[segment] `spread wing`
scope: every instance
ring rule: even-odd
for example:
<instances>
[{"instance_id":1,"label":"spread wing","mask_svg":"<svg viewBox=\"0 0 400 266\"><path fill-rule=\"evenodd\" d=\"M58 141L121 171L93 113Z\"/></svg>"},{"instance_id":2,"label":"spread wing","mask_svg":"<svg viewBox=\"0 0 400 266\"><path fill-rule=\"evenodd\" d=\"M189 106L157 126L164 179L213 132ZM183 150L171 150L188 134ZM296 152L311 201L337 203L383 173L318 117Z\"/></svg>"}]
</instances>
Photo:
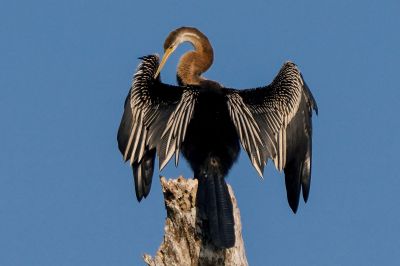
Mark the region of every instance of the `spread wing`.
<instances>
[{"instance_id":1,"label":"spread wing","mask_svg":"<svg viewBox=\"0 0 400 266\"><path fill-rule=\"evenodd\" d=\"M164 84L159 79L154 79L154 75L159 65L159 59L157 55L150 55L143 58L134 76L131 88L125 101L124 112L120 125L117 138L119 149L122 154L125 161L129 160L132 167L135 181L135 188L137 199L140 201L142 197L146 197L150 191L154 167L155 156L158 154L160 163L160 170L164 167L175 152L176 164L178 163L181 145L185 137L186 129L192 115L198 92L194 89Z\"/></svg>"},{"instance_id":2,"label":"spread wing","mask_svg":"<svg viewBox=\"0 0 400 266\"><path fill-rule=\"evenodd\" d=\"M309 89L296 65L288 61L283 66L276 77L270 85L259 88L243 90L235 90L227 89L228 107L243 147L248 154L253 165L261 176L268 159L272 159L278 171L284 170L288 201L290 206L295 213L297 209L301 188L303 189L303 199L307 201L309 192L311 173L312 141L312 109L318 112L317 105Z\"/></svg>"}]
</instances>

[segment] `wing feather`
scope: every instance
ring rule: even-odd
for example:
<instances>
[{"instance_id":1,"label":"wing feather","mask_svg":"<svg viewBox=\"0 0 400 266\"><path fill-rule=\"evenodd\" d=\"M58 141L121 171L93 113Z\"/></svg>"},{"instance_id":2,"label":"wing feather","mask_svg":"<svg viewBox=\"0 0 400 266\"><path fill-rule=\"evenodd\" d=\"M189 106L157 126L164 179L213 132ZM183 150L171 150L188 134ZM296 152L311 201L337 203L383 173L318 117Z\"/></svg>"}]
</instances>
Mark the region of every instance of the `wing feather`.
<instances>
[{"instance_id":1,"label":"wing feather","mask_svg":"<svg viewBox=\"0 0 400 266\"><path fill-rule=\"evenodd\" d=\"M280 171L284 170L289 203L293 211L297 210L300 187L303 186L303 194L305 201L308 197L311 174L311 137L312 127L311 118L313 109L318 112L316 102L296 65L288 61L283 66L276 77L270 85L259 88L243 90L227 89L228 103L231 118L236 128L241 142L257 172L262 176L262 170L269 158L273 160L276 168Z\"/></svg>"},{"instance_id":2,"label":"wing feather","mask_svg":"<svg viewBox=\"0 0 400 266\"><path fill-rule=\"evenodd\" d=\"M248 154L250 159L260 176L262 176L263 168L263 160L260 153L259 149L263 146L260 135L260 129L249 109L244 103L240 95L235 92L231 93L227 92L227 100L229 112L237 130L241 143L244 148Z\"/></svg>"},{"instance_id":3,"label":"wing feather","mask_svg":"<svg viewBox=\"0 0 400 266\"><path fill-rule=\"evenodd\" d=\"M159 155L160 159L160 170L162 170L168 162L174 153L176 153L175 159L175 163L178 164L179 156L180 149L183 142L187 127L189 123L193 113L194 106L196 103L196 98L198 94L198 91L194 89L188 89L183 92L181 99L177 105L175 109L169 118L167 124L163 133L162 132L161 141L162 145L157 149L163 153ZM165 148L162 147L165 142L166 144Z\"/></svg>"},{"instance_id":4,"label":"wing feather","mask_svg":"<svg viewBox=\"0 0 400 266\"><path fill-rule=\"evenodd\" d=\"M154 79L154 75L159 64L159 59L157 55L152 55L143 57L133 78L132 84L125 104L125 108L118 133L118 140L119 148L125 161L129 160L133 170L135 181L136 195L139 201L144 197L146 197L150 189L153 172L153 163L157 153L160 160L160 169L164 167L174 153L176 153L176 164L178 161L180 148L185 136L186 129L191 119L191 117L196 100L196 90L192 90L187 87L174 86L161 83L160 79Z\"/></svg>"}]
</instances>

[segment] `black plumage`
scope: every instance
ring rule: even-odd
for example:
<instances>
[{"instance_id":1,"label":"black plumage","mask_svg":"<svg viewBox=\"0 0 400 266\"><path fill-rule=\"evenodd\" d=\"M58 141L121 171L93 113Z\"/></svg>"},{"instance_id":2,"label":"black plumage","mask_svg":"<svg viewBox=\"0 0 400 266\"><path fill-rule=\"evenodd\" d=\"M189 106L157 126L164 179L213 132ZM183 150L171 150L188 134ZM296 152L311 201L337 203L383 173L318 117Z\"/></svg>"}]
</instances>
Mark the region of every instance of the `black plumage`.
<instances>
[{"instance_id":1,"label":"black plumage","mask_svg":"<svg viewBox=\"0 0 400 266\"><path fill-rule=\"evenodd\" d=\"M210 237L216 246L222 248L233 247L235 240L232 207L225 178L238 157L241 144L260 176L269 158L273 160L277 169L284 171L288 202L293 211L297 211L301 190L305 202L308 198L311 174L311 160L312 110L317 111L317 105L308 87L304 81L296 65L290 62L285 63L272 83L268 86L245 90L238 90L226 88L214 81L204 79L200 76L212 63L212 49L206 37L193 28L180 28L168 37L165 46L169 55L179 44L195 34L203 39L209 58L200 64L193 51L185 55L181 61L186 60L178 70L178 86L168 85L161 82L158 74L166 59L160 65L158 56L152 55L143 58L134 76L131 89L125 102L125 108L118 134L119 148L126 161L130 161L134 174L136 196L139 201L148 195L151 185L156 153L159 158L159 169L163 168L174 154L177 165L181 152L188 161L198 181L197 205L201 216L208 219ZM193 74L187 72L192 65L201 70ZM194 44L196 50L201 50L202 45Z\"/></svg>"}]
</instances>

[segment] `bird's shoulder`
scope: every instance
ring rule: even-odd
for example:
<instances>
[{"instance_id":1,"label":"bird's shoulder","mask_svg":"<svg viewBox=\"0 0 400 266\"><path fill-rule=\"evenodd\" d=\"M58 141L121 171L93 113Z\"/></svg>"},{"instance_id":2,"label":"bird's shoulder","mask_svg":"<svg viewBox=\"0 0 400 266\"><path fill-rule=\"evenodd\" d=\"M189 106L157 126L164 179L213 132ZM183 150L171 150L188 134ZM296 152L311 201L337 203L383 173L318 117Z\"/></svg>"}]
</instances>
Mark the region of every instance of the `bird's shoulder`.
<instances>
[{"instance_id":1,"label":"bird's shoulder","mask_svg":"<svg viewBox=\"0 0 400 266\"><path fill-rule=\"evenodd\" d=\"M199 84L198 87L203 90L219 91L224 87L219 83L215 81L211 80L204 79L206 80L202 80Z\"/></svg>"}]
</instances>

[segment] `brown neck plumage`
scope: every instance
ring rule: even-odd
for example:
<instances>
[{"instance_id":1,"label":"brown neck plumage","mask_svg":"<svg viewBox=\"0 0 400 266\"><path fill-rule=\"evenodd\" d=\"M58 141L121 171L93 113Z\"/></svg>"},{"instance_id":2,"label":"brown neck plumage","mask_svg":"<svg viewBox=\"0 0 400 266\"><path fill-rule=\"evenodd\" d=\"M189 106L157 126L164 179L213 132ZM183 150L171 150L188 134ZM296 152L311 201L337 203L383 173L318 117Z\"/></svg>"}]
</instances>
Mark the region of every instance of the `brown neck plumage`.
<instances>
[{"instance_id":1,"label":"brown neck plumage","mask_svg":"<svg viewBox=\"0 0 400 266\"><path fill-rule=\"evenodd\" d=\"M183 34L183 39L191 43L194 47L194 51L190 51L184 54L181 58L178 65L177 74L179 78L184 85L198 85L202 81L206 79L200 75L209 69L212 64L213 60L213 50L210 43L207 38L201 32L191 33L189 34L185 32Z\"/></svg>"}]
</instances>

